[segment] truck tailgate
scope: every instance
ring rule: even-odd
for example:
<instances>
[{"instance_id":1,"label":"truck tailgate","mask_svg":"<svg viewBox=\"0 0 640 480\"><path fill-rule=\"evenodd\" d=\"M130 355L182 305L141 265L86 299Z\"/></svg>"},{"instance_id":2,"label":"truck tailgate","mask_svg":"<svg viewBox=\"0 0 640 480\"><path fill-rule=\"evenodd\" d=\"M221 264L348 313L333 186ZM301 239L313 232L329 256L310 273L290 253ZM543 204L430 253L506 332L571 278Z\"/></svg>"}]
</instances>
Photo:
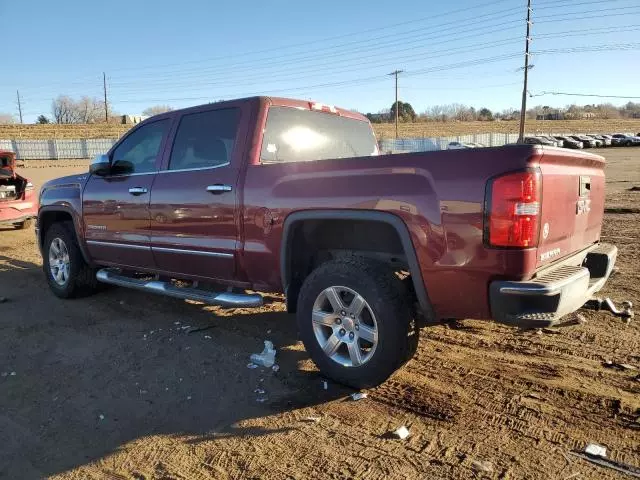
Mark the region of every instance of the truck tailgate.
<instances>
[{"instance_id":1,"label":"truck tailgate","mask_svg":"<svg viewBox=\"0 0 640 480\"><path fill-rule=\"evenodd\" d=\"M596 155L565 150L545 148L539 162L542 175L542 197L540 231L537 265L539 267L583 249L599 240L604 210L605 191L604 158Z\"/></svg>"}]
</instances>

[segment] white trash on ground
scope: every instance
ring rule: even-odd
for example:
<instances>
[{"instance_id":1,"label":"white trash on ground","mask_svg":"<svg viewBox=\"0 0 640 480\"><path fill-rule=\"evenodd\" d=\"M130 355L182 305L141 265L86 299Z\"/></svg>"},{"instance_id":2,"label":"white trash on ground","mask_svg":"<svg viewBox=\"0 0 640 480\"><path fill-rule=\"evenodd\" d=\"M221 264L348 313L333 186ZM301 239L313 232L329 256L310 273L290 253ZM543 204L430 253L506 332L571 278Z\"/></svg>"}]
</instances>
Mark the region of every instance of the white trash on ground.
<instances>
[{"instance_id":1,"label":"white trash on ground","mask_svg":"<svg viewBox=\"0 0 640 480\"><path fill-rule=\"evenodd\" d=\"M264 343L264 348L262 352L258 354L251 354L250 358L251 362L260 366L271 368L275 363L275 359L276 351L272 342L267 340Z\"/></svg>"},{"instance_id":2,"label":"white trash on ground","mask_svg":"<svg viewBox=\"0 0 640 480\"><path fill-rule=\"evenodd\" d=\"M367 393L362 392L358 392L350 395L353 400L356 401L366 398L368 397Z\"/></svg>"},{"instance_id":3,"label":"white trash on ground","mask_svg":"<svg viewBox=\"0 0 640 480\"><path fill-rule=\"evenodd\" d=\"M589 443L585 448L584 452L588 454L593 456L597 456L605 458L606 456L606 447L603 446L598 444L593 443Z\"/></svg>"},{"instance_id":4,"label":"white trash on ground","mask_svg":"<svg viewBox=\"0 0 640 480\"><path fill-rule=\"evenodd\" d=\"M406 439L410 434L409 430L404 426L401 426L392 433L397 437L402 440Z\"/></svg>"}]
</instances>

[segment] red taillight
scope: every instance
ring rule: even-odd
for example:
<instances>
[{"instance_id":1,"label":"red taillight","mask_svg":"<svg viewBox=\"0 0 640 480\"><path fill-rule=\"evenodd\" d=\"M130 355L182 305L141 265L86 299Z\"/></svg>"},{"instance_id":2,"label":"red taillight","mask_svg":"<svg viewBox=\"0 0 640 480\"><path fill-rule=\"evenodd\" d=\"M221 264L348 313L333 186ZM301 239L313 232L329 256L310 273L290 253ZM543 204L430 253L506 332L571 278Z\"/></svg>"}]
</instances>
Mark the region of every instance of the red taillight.
<instances>
[{"instance_id":1,"label":"red taillight","mask_svg":"<svg viewBox=\"0 0 640 480\"><path fill-rule=\"evenodd\" d=\"M489 191L488 205L487 236L489 245L497 247L521 247L525 248L537 246L538 238L540 211L541 183L540 173L536 171L527 171L508 174L494 179L490 182Z\"/></svg>"}]
</instances>

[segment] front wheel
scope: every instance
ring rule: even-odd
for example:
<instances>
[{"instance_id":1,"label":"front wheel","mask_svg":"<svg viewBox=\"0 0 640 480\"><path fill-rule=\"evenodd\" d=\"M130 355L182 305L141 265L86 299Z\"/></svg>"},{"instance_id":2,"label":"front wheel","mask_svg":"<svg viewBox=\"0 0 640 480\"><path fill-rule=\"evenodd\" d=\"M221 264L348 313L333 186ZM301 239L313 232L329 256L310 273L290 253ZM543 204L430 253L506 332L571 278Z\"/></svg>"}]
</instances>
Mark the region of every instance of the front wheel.
<instances>
[{"instance_id":1,"label":"front wheel","mask_svg":"<svg viewBox=\"0 0 640 480\"><path fill-rule=\"evenodd\" d=\"M338 382L356 388L370 388L383 382L411 356L411 315L404 288L392 271L377 262L357 257L348 257L329 261L321 265L307 277L300 292L298 304L297 321L301 337L307 351L322 373Z\"/></svg>"},{"instance_id":2,"label":"front wheel","mask_svg":"<svg viewBox=\"0 0 640 480\"><path fill-rule=\"evenodd\" d=\"M70 223L54 223L46 232L43 248L43 268L49 285L54 294L61 298L72 298L90 293L97 288L97 282L94 270L87 265L78 246L75 234Z\"/></svg>"}]
</instances>

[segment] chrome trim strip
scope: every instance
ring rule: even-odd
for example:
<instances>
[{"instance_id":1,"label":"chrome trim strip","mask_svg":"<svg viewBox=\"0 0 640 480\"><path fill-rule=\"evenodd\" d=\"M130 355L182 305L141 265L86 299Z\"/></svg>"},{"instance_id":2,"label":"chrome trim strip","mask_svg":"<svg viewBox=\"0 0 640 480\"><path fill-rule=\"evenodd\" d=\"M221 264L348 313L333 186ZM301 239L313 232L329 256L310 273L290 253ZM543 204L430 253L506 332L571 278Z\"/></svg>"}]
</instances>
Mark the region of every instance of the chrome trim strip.
<instances>
[{"instance_id":1,"label":"chrome trim strip","mask_svg":"<svg viewBox=\"0 0 640 480\"><path fill-rule=\"evenodd\" d=\"M122 248L126 248L140 250L151 250L151 247L147 245L124 244L115 242L111 242L91 240L87 240L86 243L90 245L101 246L117 247Z\"/></svg>"},{"instance_id":2,"label":"chrome trim strip","mask_svg":"<svg viewBox=\"0 0 640 480\"><path fill-rule=\"evenodd\" d=\"M152 247L152 251L155 252L156 251L164 253L173 253L193 255L207 256L211 257L224 258L232 258L235 256L233 254L218 252L214 252L195 250L190 250L173 248L161 247Z\"/></svg>"},{"instance_id":3,"label":"chrome trim strip","mask_svg":"<svg viewBox=\"0 0 640 480\"><path fill-rule=\"evenodd\" d=\"M159 174L175 173L182 172L196 171L209 170L215 169L227 166L231 165L230 164L230 162L226 162L226 163L219 165L207 167L189 168L170 170L172 169L167 169L158 171Z\"/></svg>"}]
</instances>

